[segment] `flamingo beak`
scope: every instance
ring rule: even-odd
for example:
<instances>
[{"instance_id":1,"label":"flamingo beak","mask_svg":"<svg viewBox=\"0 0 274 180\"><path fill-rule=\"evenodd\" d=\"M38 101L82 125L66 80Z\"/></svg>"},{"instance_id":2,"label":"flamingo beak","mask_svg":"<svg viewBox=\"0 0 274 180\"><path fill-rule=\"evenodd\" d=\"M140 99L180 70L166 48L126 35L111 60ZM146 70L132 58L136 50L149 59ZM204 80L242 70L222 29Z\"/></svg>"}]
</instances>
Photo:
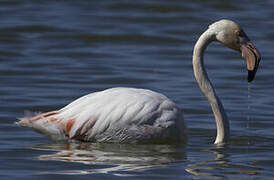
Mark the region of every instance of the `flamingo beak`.
<instances>
[{"instance_id":1,"label":"flamingo beak","mask_svg":"<svg viewBox=\"0 0 274 180\"><path fill-rule=\"evenodd\" d=\"M251 82L254 78L256 74L259 65L260 59L261 61L261 56L259 52L249 39L244 33L243 36L239 36L240 44L240 50L242 54L242 57L246 60L248 72L248 82Z\"/></svg>"}]
</instances>

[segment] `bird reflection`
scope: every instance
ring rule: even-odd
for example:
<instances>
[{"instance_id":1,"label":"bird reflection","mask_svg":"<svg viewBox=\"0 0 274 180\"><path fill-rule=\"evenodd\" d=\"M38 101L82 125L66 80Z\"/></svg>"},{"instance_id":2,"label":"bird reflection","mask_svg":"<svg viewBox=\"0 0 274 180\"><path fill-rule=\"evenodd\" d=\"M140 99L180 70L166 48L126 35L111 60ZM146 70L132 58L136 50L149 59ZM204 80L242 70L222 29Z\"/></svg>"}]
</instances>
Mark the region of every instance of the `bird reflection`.
<instances>
[{"instance_id":1,"label":"bird reflection","mask_svg":"<svg viewBox=\"0 0 274 180\"><path fill-rule=\"evenodd\" d=\"M190 173L196 176L209 177L211 178L209 179L222 179L226 177L228 175L238 175L242 174L251 175L256 175L260 174L259 171L263 170L261 169L253 166L235 162L232 161L233 158L227 153L229 151L227 147L225 148L221 146L212 148L210 149L203 149L200 151L208 152L211 154L209 159L207 160L199 161L194 163L188 164L188 166L185 170L189 173ZM213 157L212 159L212 155L214 155Z\"/></svg>"},{"instance_id":2,"label":"bird reflection","mask_svg":"<svg viewBox=\"0 0 274 180\"><path fill-rule=\"evenodd\" d=\"M81 143L69 143L67 144L52 144L36 145L33 149L45 151L47 154L38 155L37 159L44 161L60 161L70 163L81 163L89 166L80 169L77 165L77 169L55 170L48 172L41 172L38 174L65 174L69 175L80 174L104 173L119 176L135 176L144 171L154 169L161 169L174 168L184 175L188 175L199 178L214 179L222 179L230 175L241 175L243 174L251 176L260 174L261 169L252 165L252 162L245 164L241 163L241 159L232 156L230 147L214 146L206 146L202 148L194 145L189 148L173 145L137 145L127 144Z\"/></svg>"},{"instance_id":3,"label":"bird reflection","mask_svg":"<svg viewBox=\"0 0 274 180\"><path fill-rule=\"evenodd\" d=\"M68 144L56 144L38 145L32 148L37 150L54 151L53 153L40 155L38 157L39 160L50 160L68 162L74 162L81 163L89 165L99 165L97 166L90 166L95 168L84 170L75 170L52 172L44 172L42 173L67 174L80 174L103 173L110 173L114 175L121 176L126 176L131 175L123 172L132 172L146 170L152 168L157 168L164 167L171 163L178 162L186 158L184 152L178 153L178 147L173 145L143 145L121 144L104 144L78 143L70 143Z\"/></svg>"}]
</instances>

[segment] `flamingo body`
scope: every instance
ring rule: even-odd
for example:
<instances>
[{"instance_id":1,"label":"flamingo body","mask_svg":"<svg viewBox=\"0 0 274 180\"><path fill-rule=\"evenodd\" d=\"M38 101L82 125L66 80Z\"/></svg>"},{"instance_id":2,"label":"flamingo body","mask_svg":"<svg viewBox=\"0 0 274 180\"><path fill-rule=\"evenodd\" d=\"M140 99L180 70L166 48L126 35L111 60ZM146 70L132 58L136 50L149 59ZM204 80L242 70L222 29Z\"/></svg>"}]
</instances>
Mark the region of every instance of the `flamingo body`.
<instances>
[{"instance_id":1,"label":"flamingo body","mask_svg":"<svg viewBox=\"0 0 274 180\"><path fill-rule=\"evenodd\" d=\"M162 94L150 90L130 88L112 88L99 92L91 93L76 100L63 108L59 110L41 114L30 118L24 118L17 124L32 128L37 131L46 135L51 139L59 141L68 139L95 142L100 142L147 143L160 143L172 141L182 141L185 137L185 127L182 113L175 103Z\"/></svg>"}]
</instances>

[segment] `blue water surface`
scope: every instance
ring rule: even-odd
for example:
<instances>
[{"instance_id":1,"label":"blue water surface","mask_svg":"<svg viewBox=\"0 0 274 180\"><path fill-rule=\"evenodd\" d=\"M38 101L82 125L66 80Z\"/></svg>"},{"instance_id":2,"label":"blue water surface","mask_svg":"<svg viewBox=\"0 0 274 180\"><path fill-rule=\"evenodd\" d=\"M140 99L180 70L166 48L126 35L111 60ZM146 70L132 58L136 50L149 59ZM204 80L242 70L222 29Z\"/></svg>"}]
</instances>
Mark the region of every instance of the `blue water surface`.
<instances>
[{"instance_id":1,"label":"blue water surface","mask_svg":"<svg viewBox=\"0 0 274 180\"><path fill-rule=\"evenodd\" d=\"M14 1L2 0L0 6L0 179L7 179L114 179L121 178L144 179L258 179L269 179L273 178L274 160L274 121L273 45L274 37L274 1L261 0L249 1L224 0L202 1L174 1L152 0L128 1L124 0L78 1L67 0L49 1L34 0L26 1L12 0ZM86 94L117 86L144 88L151 89L164 94L176 102L183 112L189 133L189 141L187 145L145 145L74 143L55 143L48 140L43 136L32 131L15 125L16 118L24 116L24 111L43 112L57 109ZM215 43L208 47L205 57L206 68L219 96L222 100L230 121L231 131L231 139L227 145L219 147L213 144L216 132L215 122L210 106L198 87L194 78L192 68L192 53L193 47L200 34L213 22L223 18L232 19L239 23L262 54L262 60L255 81L248 85L246 66L239 53Z\"/></svg>"}]
</instances>

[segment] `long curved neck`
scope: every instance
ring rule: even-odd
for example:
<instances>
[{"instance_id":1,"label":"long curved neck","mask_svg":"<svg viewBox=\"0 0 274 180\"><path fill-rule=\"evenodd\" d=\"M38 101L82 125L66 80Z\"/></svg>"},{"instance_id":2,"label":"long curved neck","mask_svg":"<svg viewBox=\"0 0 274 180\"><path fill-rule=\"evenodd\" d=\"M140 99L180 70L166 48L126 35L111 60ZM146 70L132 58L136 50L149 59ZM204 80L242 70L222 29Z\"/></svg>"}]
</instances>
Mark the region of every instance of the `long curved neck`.
<instances>
[{"instance_id":1,"label":"long curved neck","mask_svg":"<svg viewBox=\"0 0 274 180\"><path fill-rule=\"evenodd\" d=\"M208 100L212 108L215 117L217 129L217 134L215 142L215 144L222 143L226 142L229 138L229 122L222 104L220 100L217 96L215 92L214 88L209 79L205 69L204 67L203 56L204 52L207 47L209 43L215 40L215 35L213 31L207 30L202 34L197 42L196 42L193 53L193 64L194 74L198 84L201 90L204 94Z\"/></svg>"}]
</instances>

